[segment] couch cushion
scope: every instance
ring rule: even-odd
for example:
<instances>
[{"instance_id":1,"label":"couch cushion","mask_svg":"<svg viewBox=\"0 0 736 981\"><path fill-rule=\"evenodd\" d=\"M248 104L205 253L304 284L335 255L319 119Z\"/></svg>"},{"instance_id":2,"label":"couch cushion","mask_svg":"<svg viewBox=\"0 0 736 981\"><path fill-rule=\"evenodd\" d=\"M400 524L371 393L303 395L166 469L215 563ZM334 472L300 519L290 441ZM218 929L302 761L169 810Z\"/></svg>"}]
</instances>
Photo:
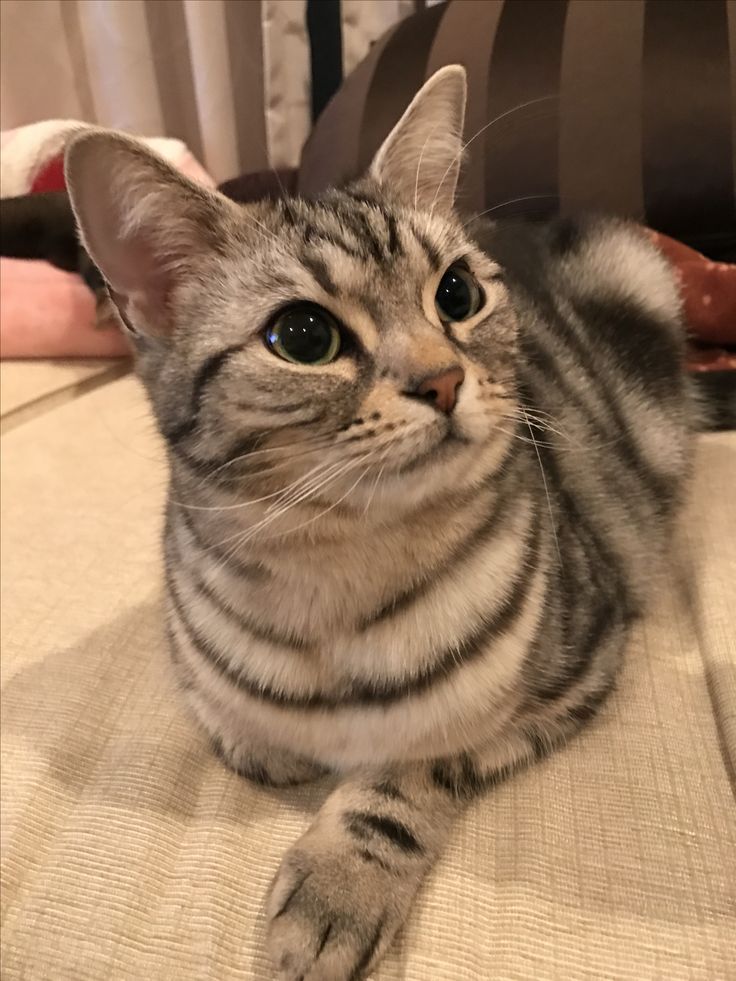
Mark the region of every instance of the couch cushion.
<instances>
[{"instance_id":1,"label":"couch cushion","mask_svg":"<svg viewBox=\"0 0 736 981\"><path fill-rule=\"evenodd\" d=\"M13 981L265 979L263 896L283 852L307 825L326 788L317 786L284 793L257 789L223 769L184 712L171 677L161 624L158 540L165 480L160 450L136 380L125 377L57 408L3 435L2 842L3 977ZM658 602L634 636L618 690L595 724L547 763L531 769L471 807L459 823L406 928L375 975L383 981L478 981L482 979L723 979L733 971L736 931L736 838L732 782L736 755L734 618L736 437L720 433L700 438L694 499L682 534L699 587L693 592L677 574L661 584Z\"/></svg>"},{"instance_id":2,"label":"couch cushion","mask_svg":"<svg viewBox=\"0 0 736 981\"><path fill-rule=\"evenodd\" d=\"M0 362L0 416L3 433L26 421L104 383L130 371L130 361L117 359L53 360L34 359L30 360L13 360Z\"/></svg>"},{"instance_id":3,"label":"couch cushion","mask_svg":"<svg viewBox=\"0 0 736 981\"><path fill-rule=\"evenodd\" d=\"M469 88L465 132L467 151L459 185L458 200L470 211L489 211L493 217L572 215L591 210L631 216L716 258L736 261L736 189L732 178L736 152L730 135L736 73L733 11L727 0L623 3L613 0L571 3L451 0L419 11L387 31L346 79L319 118L303 149L299 177L300 191L309 194L361 175L423 81L444 65L459 63L466 67Z\"/></svg>"}]
</instances>

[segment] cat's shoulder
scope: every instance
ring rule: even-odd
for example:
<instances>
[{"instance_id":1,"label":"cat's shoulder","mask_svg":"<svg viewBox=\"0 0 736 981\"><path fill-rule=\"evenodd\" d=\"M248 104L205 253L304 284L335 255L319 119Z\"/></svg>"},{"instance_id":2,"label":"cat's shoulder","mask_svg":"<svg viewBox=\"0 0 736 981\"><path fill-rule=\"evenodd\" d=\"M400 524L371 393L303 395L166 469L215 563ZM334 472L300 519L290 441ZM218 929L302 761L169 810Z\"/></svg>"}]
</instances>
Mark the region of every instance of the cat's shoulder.
<instances>
[{"instance_id":1,"label":"cat's shoulder","mask_svg":"<svg viewBox=\"0 0 736 981\"><path fill-rule=\"evenodd\" d=\"M680 324L681 304L675 271L646 229L632 222L615 218L594 216L578 220L562 219L551 223L546 230L547 246L546 250L551 273L568 294L582 299L593 298L605 302L637 306L645 313L663 323Z\"/></svg>"},{"instance_id":2,"label":"cat's shoulder","mask_svg":"<svg viewBox=\"0 0 736 981\"><path fill-rule=\"evenodd\" d=\"M522 222L479 222L474 230L477 243L507 270L510 279L536 298L555 292L577 303L594 302L614 306L634 306L642 313L664 323L679 324L681 319L681 303L674 271L648 231L635 223L618 218L591 215L580 218L561 218L541 224Z\"/></svg>"}]
</instances>

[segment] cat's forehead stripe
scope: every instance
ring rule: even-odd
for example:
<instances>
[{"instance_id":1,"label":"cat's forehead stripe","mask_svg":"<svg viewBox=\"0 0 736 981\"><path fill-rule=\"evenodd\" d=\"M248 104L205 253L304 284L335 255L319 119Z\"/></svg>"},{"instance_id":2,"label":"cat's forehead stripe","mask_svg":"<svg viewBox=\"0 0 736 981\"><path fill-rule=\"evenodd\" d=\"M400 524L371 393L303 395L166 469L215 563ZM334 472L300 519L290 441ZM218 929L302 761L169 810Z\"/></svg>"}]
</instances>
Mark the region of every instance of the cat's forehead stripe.
<instances>
[{"instance_id":1,"label":"cat's forehead stripe","mask_svg":"<svg viewBox=\"0 0 736 981\"><path fill-rule=\"evenodd\" d=\"M410 227L416 240L425 252L430 265L434 271L438 271L442 263L442 258L438 250L431 242L426 234L420 230L412 223Z\"/></svg>"},{"instance_id":2,"label":"cat's forehead stripe","mask_svg":"<svg viewBox=\"0 0 736 981\"><path fill-rule=\"evenodd\" d=\"M331 192L323 198L307 201L302 199L282 200L275 206L275 213L282 222L289 227L309 250L296 256L314 275L315 280L329 295L334 295L334 283L323 257L318 252L332 246L348 258L362 263L372 262L381 269L389 269L395 260L405 255L405 239L407 235L421 248L434 272L442 266L441 251L431 238L427 230L420 228L418 222L396 214L387 203L376 200L363 191L347 189Z\"/></svg>"},{"instance_id":3,"label":"cat's forehead stripe","mask_svg":"<svg viewBox=\"0 0 736 981\"><path fill-rule=\"evenodd\" d=\"M313 252L307 251L301 257L301 262L306 268L323 291L332 297L338 297L338 288L331 276L328 267L322 258Z\"/></svg>"}]
</instances>

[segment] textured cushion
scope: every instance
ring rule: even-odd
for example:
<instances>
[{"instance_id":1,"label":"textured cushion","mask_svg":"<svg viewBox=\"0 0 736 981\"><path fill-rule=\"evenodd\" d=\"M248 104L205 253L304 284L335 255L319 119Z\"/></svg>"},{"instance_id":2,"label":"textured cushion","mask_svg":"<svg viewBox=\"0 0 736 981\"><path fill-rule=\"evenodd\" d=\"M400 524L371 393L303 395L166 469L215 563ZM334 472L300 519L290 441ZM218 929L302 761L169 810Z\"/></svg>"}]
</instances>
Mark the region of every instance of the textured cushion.
<instances>
[{"instance_id":1,"label":"textured cushion","mask_svg":"<svg viewBox=\"0 0 736 981\"><path fill-rule=\"evenodd\" d=\"M6 432L18 425L73 398L129 371L130 361L95 359L76 360L68 359L52 361L35 359L24 361L0 361L0 405L1 431Z\"/></svg>"},{"instance_id":2,"label":"textured cushion","mask_svg":"<svg viewBox=\"0 0 736 981\"><path fill-rule=\"evenodd\" d=\"M283 852L307 824L327 789L322 785L284 793L257 789L222 768L184 712L172 680L162 632L158 542L165 477L158 443L137 382L129 377L107 384L3 435L2 786L2 956L4 981L81 981L265 979L263 896ZM596 723L549 762L528 771L471 807L457 827L404 932L375 976L383 981L479 981L486 978L585 981L592 979L725 979L736 961L736 837L732 783L736 750L736 624L734 620L736 437L725 433L700 438L694 499L683 536L699 590L689 591L682 576L661 584L657 605L635 634L618 691Z\"/></svg>"},{"instance_id":3,"label":"textured cushion","mask_svg":"<svg viewBox=\"0 0 736 981\"><path fill-rule=\"evenodd\" d=\"M306 194L360 174L424 80L442 65L460 63L467 67L469 90L465 137L469 141L459 198L470 210L542 216L600 210L636 218L717 258L736 260L736 150L730 134L736 94L736 5L725 0L626 0L451 0L403 20L379 40L343 84L318 121L303 151L299 185Z\"/></svg>"}]
</instances>

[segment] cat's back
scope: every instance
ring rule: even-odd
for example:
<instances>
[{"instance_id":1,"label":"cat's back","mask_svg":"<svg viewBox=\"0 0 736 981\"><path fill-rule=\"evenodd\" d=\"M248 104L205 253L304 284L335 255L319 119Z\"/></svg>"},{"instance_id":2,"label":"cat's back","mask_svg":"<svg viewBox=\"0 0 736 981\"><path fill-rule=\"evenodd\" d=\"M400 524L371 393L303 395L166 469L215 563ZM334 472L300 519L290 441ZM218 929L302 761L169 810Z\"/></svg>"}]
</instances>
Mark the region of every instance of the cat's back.
<instances>
[{"instance_id":1,"label":"cat's back","mask_svg":"<svg viewBox=\"0 0 736 981\"><path fill-rule=\"evenodd\" d=\"M613 383L617 377L628 390L634 387L664 401L681 389L684 376L685 331L675 275L669 263L644 230L632 223L610 218L589 217L577 220L563 219L539 225L524 223L478 223L475 236L480 246L502 264L521 322L522 353L532 356L534 347L527 351L527 342L547 339L563 345L556 353L570 362L578 362L587 375L609 374Z\"/></svg>"},{"instance_id":2,"label":"cat's back","mask_svg":"<svg viewBox=\"0 0 736 981\"><path fill-rule=\"evenodd\" d=\"M684 367L685 335L676 281L668 263L640 228L619 220L592 218L579 221L562 220L542 226L496 224L477 230L477 241L504 266L519 322L519 380L521 397L529 412L528 436L538 442L535 448L561 523L582 521L603 538L625 566L633 585L644 586L653 569L653 561L664 552L689 470L695 409Z\"/></svg>"}]
</instances>

